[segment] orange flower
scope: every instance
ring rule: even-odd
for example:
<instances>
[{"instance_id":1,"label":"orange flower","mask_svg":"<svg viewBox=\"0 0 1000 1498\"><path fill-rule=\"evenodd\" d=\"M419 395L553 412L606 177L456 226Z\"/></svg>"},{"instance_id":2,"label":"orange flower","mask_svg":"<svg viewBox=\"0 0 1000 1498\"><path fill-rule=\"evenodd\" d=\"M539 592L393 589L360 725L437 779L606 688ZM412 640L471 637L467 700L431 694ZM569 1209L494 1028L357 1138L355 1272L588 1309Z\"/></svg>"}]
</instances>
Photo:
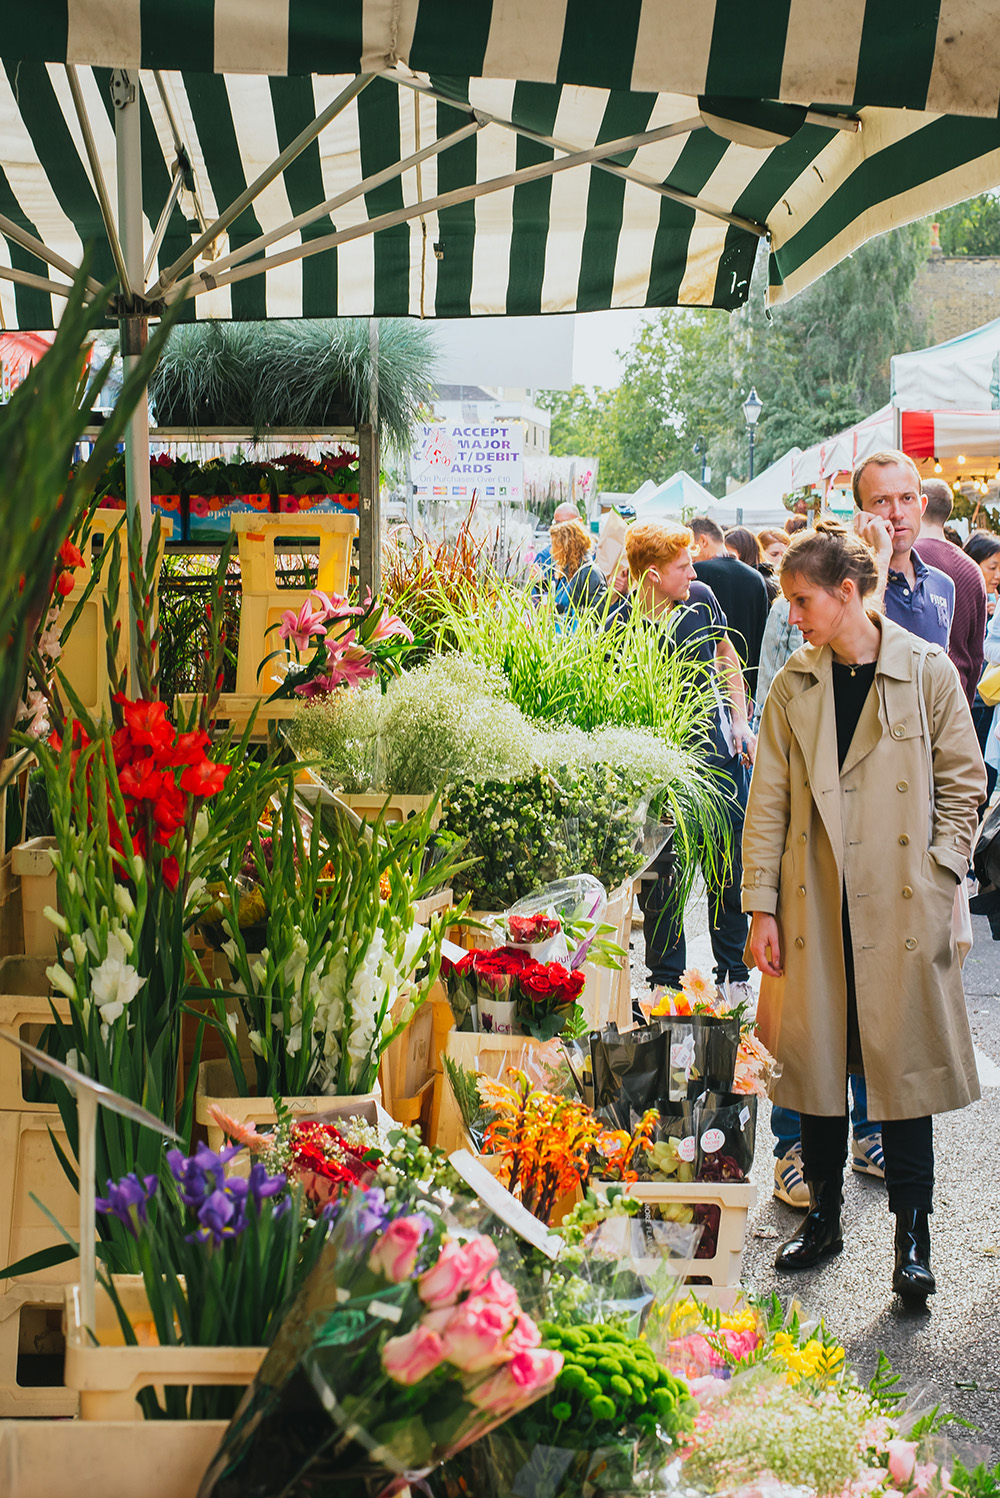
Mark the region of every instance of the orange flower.
<instances>
[{"instance_id":1,"label":"orange flower","mask_svg":"<svg viewBox=\"0 0 1000 1498\"><path fill-rule=\"evenodd\" d=\"M704 977L698 969L688 968L682 973L680 981L682 991L694 1005L714 1005L717 1000L718 991L716 985Z\"/></svg>"}]
</instances>

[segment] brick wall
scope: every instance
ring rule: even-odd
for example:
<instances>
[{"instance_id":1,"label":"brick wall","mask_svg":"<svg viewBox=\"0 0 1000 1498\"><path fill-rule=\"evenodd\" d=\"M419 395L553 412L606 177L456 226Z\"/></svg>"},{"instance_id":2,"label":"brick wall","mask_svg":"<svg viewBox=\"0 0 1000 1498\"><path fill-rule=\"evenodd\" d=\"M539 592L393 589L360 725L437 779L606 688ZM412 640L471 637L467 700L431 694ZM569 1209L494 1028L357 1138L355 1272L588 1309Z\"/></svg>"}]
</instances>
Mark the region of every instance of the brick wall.
<instances>
[{"instance_id":1,"label":"brick wall","mask_svg":"<svg viewBox=\"0 0 1000 1498\"><path fill-rule=\"evenodd\" d=\"M924 316L926 323L926 344L935 344L956 337L1000 316L1000 257L949 257L933 252L915 279L912 295L913 304Z\"/></svg>"}]
</instances>

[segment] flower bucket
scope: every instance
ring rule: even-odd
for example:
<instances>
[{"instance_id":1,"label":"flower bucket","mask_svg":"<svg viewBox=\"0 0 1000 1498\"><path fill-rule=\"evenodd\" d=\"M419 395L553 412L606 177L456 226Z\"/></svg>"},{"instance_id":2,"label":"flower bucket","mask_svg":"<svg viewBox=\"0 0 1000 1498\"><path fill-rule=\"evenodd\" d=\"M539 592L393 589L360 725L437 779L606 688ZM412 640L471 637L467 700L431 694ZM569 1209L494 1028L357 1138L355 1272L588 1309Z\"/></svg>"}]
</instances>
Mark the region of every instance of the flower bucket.
<instances>
[{"instance_id":1,"label":"flower bucket","mask_svg":"<svg viewBox=\"0 0 1000 1498\"><path fill-rule=\"evenodd\" d=\"M49 852L58 845L54 837L36 837L16 846L11 852L11 866L13 874L20 879L24 951L29 956L55 957L57 952L56 929L44 914L45 906L56 907L56 874Z\"/></svg>"},{"instance_id":2,"label":"flower bucket","mask_svg":"<svg viewBox=\"0 0 1000 1498\"><path fill-rule=\"evenodd\" d=\"M276 1109L270 1098L236 1096L229 1060L203 1062L200 1066L195 1107L195 1120L206 1128L209 1147L218 1152L224 1141L223 1131L210 1120L208 1109L214 1105L238 1122L263 1127L273 1127L277 1121ZM281 1100L286 1109L298 1118L342 1118L361 1117L371 1124L377 1123L379 1094L375 1091L356 1095L287 1097Z\"/></svg>"},{"instance_id":3,"label":"flower bucket","mask_svg":"<svg viewBox=\"0 0 1000 1498\"><path fill-rule=\"evenodd\" d=\"M80 1285L73 1284L66 1289L66 1335L65 1378L67 1387L79 1394L81 1420L142 1421L142 1411L135 1398L142 1389L151 1386L189 1386L248 1385L254 1378L267 1350L262 1347L185 1347L152 1345L126 1346L113 1304L103 1287L97 1286L95 1333L100 1345L94 1346L80 1319ZM152 1320L142 1275L115 1276L115 1287L140 1340Z\"/></svg>"}]
</instances>

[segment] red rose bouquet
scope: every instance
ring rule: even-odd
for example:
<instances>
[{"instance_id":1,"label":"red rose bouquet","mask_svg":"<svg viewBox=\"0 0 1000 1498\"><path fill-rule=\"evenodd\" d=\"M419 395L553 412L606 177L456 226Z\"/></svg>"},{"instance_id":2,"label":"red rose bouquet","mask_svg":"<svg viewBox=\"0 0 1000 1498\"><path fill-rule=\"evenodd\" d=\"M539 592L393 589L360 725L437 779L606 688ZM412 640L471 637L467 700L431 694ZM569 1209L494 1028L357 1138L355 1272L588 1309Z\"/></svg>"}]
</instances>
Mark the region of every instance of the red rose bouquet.
<instances>
[{"instance_id":1,"label":"red rose bouquet","mask_svg":"<svg viewBox=\"0 0 1000 1498\"><path fill-rule=\"evenodd\" d=\"M531 961L517 975L518 989L516 1015L519 1024L526 1033L544 1041L567 1030L576 1031L583 1022L583 1013L578 1001L585 985L585 974L580 970L571 971L558 962L543 963Z\"/></svg>"}]
</instances>

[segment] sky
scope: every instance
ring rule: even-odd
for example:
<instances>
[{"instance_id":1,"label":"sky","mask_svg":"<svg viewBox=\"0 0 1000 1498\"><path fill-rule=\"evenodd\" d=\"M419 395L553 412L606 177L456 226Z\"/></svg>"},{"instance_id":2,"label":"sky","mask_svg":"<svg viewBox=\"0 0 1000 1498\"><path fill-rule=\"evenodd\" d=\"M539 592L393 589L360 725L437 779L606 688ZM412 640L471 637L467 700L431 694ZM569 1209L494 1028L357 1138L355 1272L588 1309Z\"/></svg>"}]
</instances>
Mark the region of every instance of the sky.
<instances>
[{"instance_id":1,"label":"sky","mask_svg":"<svg viewBox=\"0 0 1000 1498\"><path fill-rule=\"evenodd\" d=\"M643 322L656 313L626 309L574 314L575 327L573 355L573 383L611 388L619 384L622 368L616 349L626 350Z\"/></svg>"}]
</instances>

